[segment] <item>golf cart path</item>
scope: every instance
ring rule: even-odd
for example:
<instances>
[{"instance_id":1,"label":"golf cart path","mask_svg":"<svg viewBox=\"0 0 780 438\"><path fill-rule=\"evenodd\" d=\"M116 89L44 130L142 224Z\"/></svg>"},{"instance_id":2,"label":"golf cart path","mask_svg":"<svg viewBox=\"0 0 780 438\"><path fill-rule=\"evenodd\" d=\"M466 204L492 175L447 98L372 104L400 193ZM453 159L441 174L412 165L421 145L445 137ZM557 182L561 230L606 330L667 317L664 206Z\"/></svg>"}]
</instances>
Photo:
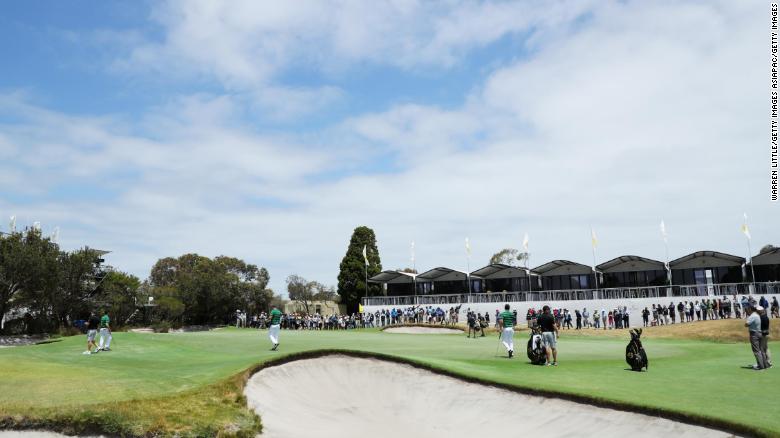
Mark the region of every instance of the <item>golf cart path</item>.
<instances>
[{"instance_id":1,"label":"golf cart path","mask_svg":"<svg viewBox=\"0 0 780 438\"><path fill-rule=\"evenodd\" d=\"M261 416L264 428L263 437L307 436L315 428L317 438L342 438L350 435L349 431L360 431L373 438L398 438L400 425L404 431L414 431L413 436L473 437L478 436L531 436L542 434L545 438L583 436L591 435L595 430L600 438L611 437L727 437L728 433L641 414L632 413L556 399L518 394L510 391L463 381L406 365L374 359L357 358L340 355L330 355L319 358L299 360L263 369L250 378L244 391L249 406Z\"/></svg>"},{"instance_id":2,"label":"golf cart path","mask_svg":"<svg viewBox=\"0 0 780 438\"><path fill-rule=\"evenodd\" d=\"M403 334L464 334L463 330L450 328L438 327L429 327L410 326L406 327L390 327L383 330L384 333Z\"/></svg>"}]
</instances>

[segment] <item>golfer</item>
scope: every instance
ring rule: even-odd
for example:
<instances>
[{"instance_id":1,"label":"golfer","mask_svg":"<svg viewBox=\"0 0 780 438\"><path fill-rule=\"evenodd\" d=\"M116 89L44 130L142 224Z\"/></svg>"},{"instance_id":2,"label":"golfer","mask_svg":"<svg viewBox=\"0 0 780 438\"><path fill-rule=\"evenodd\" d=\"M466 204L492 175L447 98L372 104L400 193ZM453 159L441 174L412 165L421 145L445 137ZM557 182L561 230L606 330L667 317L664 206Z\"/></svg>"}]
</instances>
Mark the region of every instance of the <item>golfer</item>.
<instances>
[{"instance_id":1,"label":"golfer","mask_svg":"<svg viewBox=\"0 0 780 438\"><path fill-rule=\"evenodd\" d=\"M542 331L542 338L545 345L547 359L546 366L557 366L557 344L556 339L559 332L553 316L550 311L550 307L546 304L543 308L543 313L538 319L537 323L540 327ZM552 363L550 360L552 355Z\"/></svg>"},{"instance_id":2,"label":"golfer","mask_svg":"<svg viewBox=\"0 0 780 438\"><path fill-rule=\"evenodd\" d=\"M501 335L501 341L507 350L509 359L513 357L513 340L515 320L515 314L509 311L510 307L509 303L504 305L505 310L499 315L503 328Z\"/></svg>"},{"instance_id":3,"label":"golfer","mask_svg":"<svg viewBox=\"0 0 780 438\"><path fill-rule=\"evenodd\" d=\"M100 336L99 341L98 351L102 350L105 351L110 351L110 345L112 337L110 327L110 319L105 309L102 316L100 320L99 331Z\"/></svg>"},{"instance_id":4,"label":"golfer","mask_svg":"<svg viewBox=\"0 0 780 438\"><path fill-rule=\"evenodd\" d=\"M756 359L756 363L753 367L754 370L762 370L767 368L767 364L766 357L761 348L762 333L761 328L761 319L758 311L763 310L763 306L751 306L748 311L749 315L744 326L748 327L750 340L752 351Z\"/></svg>"},{"instance_id":5,"label":"golfer","mask_svg":"<svg viewBox=\"0 0 780 438\"><path fill-rule=\"evenodd\" d=\"M269 316L271 320L269 330L269 337L273 345L271 351L276 351L279 345L280 321L282 316L282 312L275 306L273 306Z\"/></svg>"},{"instance_id":6,"label":"golfer","mask_svg":"<svg viewBox=\"0 0 780 438\"><path fill-rule=\"evenodd\" d=\"M97 346L95 343L95 338L97 334L97 329L100 323L99 319L98 319L94 313L91 313L89 318L87 322L87 350L82 353L86 355L93 354L92 347L96 347L94 353L98 352Z\"/></svg>"}]
</instances>

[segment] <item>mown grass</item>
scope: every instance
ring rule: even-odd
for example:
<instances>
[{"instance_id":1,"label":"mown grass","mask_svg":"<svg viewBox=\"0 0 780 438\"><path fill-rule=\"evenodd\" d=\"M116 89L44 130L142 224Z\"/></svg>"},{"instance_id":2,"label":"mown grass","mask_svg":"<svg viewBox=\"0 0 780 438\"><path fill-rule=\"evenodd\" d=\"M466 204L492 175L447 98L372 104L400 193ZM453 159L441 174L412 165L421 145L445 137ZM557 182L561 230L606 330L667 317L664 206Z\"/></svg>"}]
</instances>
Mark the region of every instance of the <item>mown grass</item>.
<instances>
[{"instance_id":1,"label":"mown grass","mask_svg":"<svg viewBox=\"0 0 780 438\"><path fill-rule=\"evenodd\" d=\"M81 356L83 338L74 336L51 344L0 350L0 425L4 428L41 428L77 433L103 433L128 436L252 436L262 429L260 421L247 407L241 392L249 372L265 362L282 359L285 355L318 350L346 350L380 353L458 375L546 394L566 394L654 412L673 413L700 423L723 421L746 427L755 435L780 436L779 396L780 374L774 369L758 373L740 368L754 361L746 342L732 343L657 338L648 330L643 339L651 359L649 373L628 372L623 356L628 333L601 335L590 334L573 336L565 331L560 341L560 366L553 369L528 365L522 352L528 335L516 333L518 357L515 361L496 356L498 341L495 334L486 338L466 339L464 335L409 335L382 333L378 330L338 332L283 332L280 351L271 353L264 331L226 329L204 333L164 334L115 333L114 351L91 356ZM774 341L771 348L780 348Z\"/></svg>"}]
</instances>

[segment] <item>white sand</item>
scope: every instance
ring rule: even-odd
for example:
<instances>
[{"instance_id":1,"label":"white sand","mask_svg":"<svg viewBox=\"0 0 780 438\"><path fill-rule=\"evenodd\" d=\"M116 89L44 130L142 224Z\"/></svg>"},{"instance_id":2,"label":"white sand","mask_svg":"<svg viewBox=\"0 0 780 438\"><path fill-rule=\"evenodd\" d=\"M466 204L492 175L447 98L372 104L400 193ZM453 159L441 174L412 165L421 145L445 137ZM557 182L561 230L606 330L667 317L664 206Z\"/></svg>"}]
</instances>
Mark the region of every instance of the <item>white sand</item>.
<instances>
[{"instance_id":1,"label":"white sand","mask_svg":"<svg viewBox=\"0 0 780 438\"><path fill-rule=\"evenodd\" d=\"M364 436L374 438L423 437L443 437L542 436L546 438L587 436L610 437L726 437L730 434L649 416L596 407L555 399L523 395L508 391L462 381L405 365L376 360L333 355L321 358L302 360L264 369L252 376L244 390L249 406L261 415L264 427L263 438L313 436L318 438Z\"/></svg>"},{"instance_id":2,"label":"white sand","mask_svg":"<svg viewBox=\"0 0 780 438\"><path fill-rule=\"evenodd\" d=\"M428 327L411 326L407 327L391 327L382 331L386 333L405 334L464 334L463 330L449 328L437 327Z\"/></svg>"},{"instance_id":3,"label":"white sand","mask_svg":"<svg viewBox=\"0 0 780 438\"><path fill-rule=\"evenodd\" d=\"M133 333L154 333L154 329L150 328L136 328L128 330Z\"/></svg>"}]
</instances>

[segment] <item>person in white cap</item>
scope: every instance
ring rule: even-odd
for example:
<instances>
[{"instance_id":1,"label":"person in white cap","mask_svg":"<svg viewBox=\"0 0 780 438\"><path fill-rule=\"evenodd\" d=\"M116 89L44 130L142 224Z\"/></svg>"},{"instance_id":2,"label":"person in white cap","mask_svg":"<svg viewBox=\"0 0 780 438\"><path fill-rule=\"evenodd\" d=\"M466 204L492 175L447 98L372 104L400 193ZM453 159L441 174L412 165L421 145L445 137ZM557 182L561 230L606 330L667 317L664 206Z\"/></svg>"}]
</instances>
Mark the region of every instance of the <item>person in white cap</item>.
<instances>
[{"instance_id":1,"label":"person in white cap","mask_svg":"<svg viewBox=\"0 0 780 438\"><path fill-rule=\"evenodd\" d=\"M750 306L752 307L748 310L749 314L745 324L749 331L749 337L752 351L756 359L756 363L753 367L754 370L762 370L767 368L767 364L766 357L761 348L761 341L763 337L761 329L761 319L758 311L763 310L763 306Z\"/></svg>"}]
</instances>

